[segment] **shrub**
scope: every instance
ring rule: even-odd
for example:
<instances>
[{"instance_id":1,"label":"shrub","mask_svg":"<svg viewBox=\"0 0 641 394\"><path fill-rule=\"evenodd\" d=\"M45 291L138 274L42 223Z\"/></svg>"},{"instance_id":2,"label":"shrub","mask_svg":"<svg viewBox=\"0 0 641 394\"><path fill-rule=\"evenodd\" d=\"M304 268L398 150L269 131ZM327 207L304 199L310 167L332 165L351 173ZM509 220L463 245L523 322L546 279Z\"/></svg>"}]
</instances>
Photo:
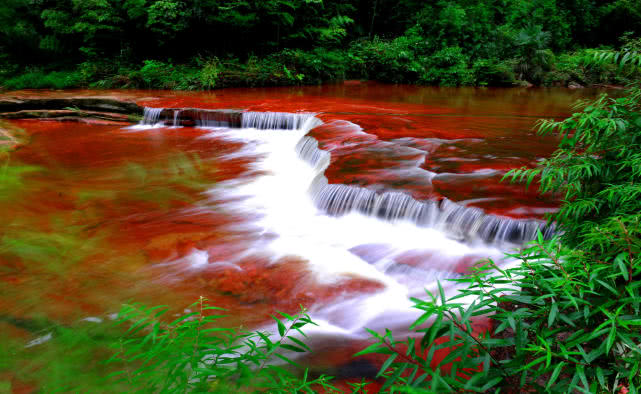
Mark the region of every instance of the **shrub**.
<instances>
[{"instance_id":1,"label":"shrub","mask_svg":"<svg viewBox=\"0 0 641 394\"><path fill-rule=\"evenodd\" d=\"M633 390L641 384L638 370L641 360L638 310L641 298L640 283L629 281L630 275L641 274L641 261L636 256L641 251L638 246L622 260L625 270L610 255L600 264L586 259L582 252L563 247L555 240L545 242L541 239L514 256L520 260L518 266L504 270L490 262L478 266L475 273L457 282L468 285L449 299L441 290L440 297L431 296L427 301L415 300L415 306L425 312L411 327L422 337L419 341L411 337L403 341L394 341L390 335L373 334L379 342L364 352L386 354L390 357L384 365L390 369L380 372L387 376L387 385L427 387L433 392L447 392L465 390L483 392L497 389L544 392L584 392L613 391L621 384ZM474 331L474 318L485 314L491 321L492 331L486 333ZM640 234L638 222L624 224L625 231L637 239ZM435 352L446 349L450 353L436 365L430 363ZM625 237L613 238L613 249L625 249L629 244ZM462 302L463 297L472 297L476 300L470 304Z\"/></svg>"},{"instance_id":2,"label":"shrub","mask_svg":"<svg viewBox=\"0 0 641 394\"><path fill-rule=\"evenodd\" d=\"M196 310L183 314L169 323L161 319L169 308L163 307L146 308L138 304L123 306L118 322L128 326L127 337L113 345L115 353L107 363L121 365L122 369L112 375L118 383L125 383L129 388L151 392L200 392L235 393L242 387L273 393L289 393L299 391L312 392L311 386L323 387L327 392L337 392L328 382L328 378L324 376L308 380L306 371L303 379L298 378L287 369L272 362L278 360L297 368L301 367L287 356L288 352L300 353L310 349L294 333L304 337L303 327L315 324L303 310L295 316L281 313L281 318L273 317L278 329L278 336L263 332L249 332L223 328L216 324L223 315L218 315L222 309L208 305L203 297L189 307Z\"/></svg>"},{"instance_id":3,"label":"shrub","mask_svg":"<svg viewBox=\"0 0 641 394\"><path fill-rule=\"evenodd\" d=\"M293 50L285 50L275 55L274 58L278 59L280 63L284 64L289 73L285 72L287 79L294 83L318 84L328 81L339 81L345 79L347 64L347 60L346 54L342 51L317 48L311 51Z\"/></svg>"},{"instance_id":4,"label":"shrub","mask_svg":"<svg viewBox=\"0 0 641 394\"><path fill-rule=\"evenodd\" d=\"M540 193L557 192L563 193L564 203L554 218L565 232L564 241L584 249L597 240L603 242L595 249L600 253L608 249L607 240L599 237L599 231L612 227L619 228L618 221L628 222L637 216L641 210L641 188L637 185L641 179L641 112L641 90L635 89L629 91L627 97L614 99L604 95L594 102L581 102L584 110L563 121L541 121L539 130L541 134L557 132L562 138L559 148L549 159L544 160L539 168L512 170L512 179L528 177L541 176Z\"/></svg>"},{"instance_id":5,"label":"shrub","mask_svg":"<svg viewBox=\"0 0 641 394\"><path fill-rule=\"evenodd\" d=\"M497 61L496 59L477 59L472 66L472 72L474 79L476 85L483 86L513 86L516 81L512 66L506 62Z\"/></svg>"},{"instance_id":6,"label":"shrub","mask_svg":"<svg viewBox=\"0 0 641 394\"><path fill-rule=\"evenodd\" d=\"M214 76L210 74L204 80L203 68L196 65L185 64L177 65L154 60L145 60L143 65L139 70L133 71L121 68L117 74L102 82L109 87L142 88L185 90L194 90L208 88L204 83L211 83L216 81L210 79ZM203 67L207 67L206 63Z\"/></svg>"},{"instance_id":7,"label":"shrub","mask_svg":"<svg viewBox=\"0 0 641 394\"><path fill-rule=\"evenodd\" d=\"M615 84L626 85L641 78L641 67L637 64L626 64L621 66L607 62L595 62L595 54L599 51L589 50L579 50L574 52L566 53L557 56L555 62L551 66L551 70L545 74L542 80L542 84L548 86L565 86L570 82L576 82L583 85L598 84Z\"/></svg>"},{"instance_id":8,"label":"shrub","mask_svg":"<svg viewBox=\"0 0 641 394\"><path fill-rule=\"evenodd\" d=\"M403 35L393 40L384 40L376 38L370 41L360 41L355 43L350 49L351 56L356 59L360 59L361 71L364 78L376 80L384 82L401 83L415 83L424 70L424 59L417 54L417 50L422 44L422 39L414 36L407 36Z\"/></svg>"},{"instance_id":9,"label":"shrub","mask_svg":"<svg viewBox=\"0 0 641 394\"><path fill-rule=\"evenodd\" d=\"M471 85L474 81L473 71L468 68L469 58L465 55L460 47L446 47L436 52L427 59L427 65L424 73L421 77L421 82L433 85L450 86Z\"/></svg>"},{"instance_id":10,"label":"shrub","mask_svg":"<svg viewBox=\"0 0 641 394\"><path fill-rule=\"evenodd\" d=\"M199 75L199 79L201 84L203 88L208 89L213 89L216 85L220 71L219 62L217 58L213 58L204 62L200 71Z\"/></svg>"},{"instance_id":11,"label":"shrub","mask_svg":"<svg viewBox=\"0 0 641 394\"><path fill-rule=\"evenodd\" d=\"M348 62L346 54L342 51L319 48L309 51L286 49L263 58L252 56L244 63L237 59L226 59L219 62L218 87L239 86L268 86L310 84L317 84L328 81L335 81L344 79Z\"/></svg>"},{"instance_id":12,"label":"shrub","mask_svg":"<svg viewBox=\"0 0 641 394\"><path fill-rule=\"evenodd\" d=\"M169 80L171 79L171 71L173 71L173 65L170 63L166 63L155 60L145 60L137 75L142 81L147 88L164 88Z\"/></svg>"},{"instance_id":13,"label":"shrub","mask_svg":"<svg viewBox=\"0 0 641 394\"><path fill-rule=\"evenodd\" d=\"M37 89L61 89L78 87L82 85L82 78L79 72L71 71L59 71L46 73L42 71L37 70L27 72L6 80L2 84L5 89L14 90L30 88Z\"/></svg>"}]
</instances>

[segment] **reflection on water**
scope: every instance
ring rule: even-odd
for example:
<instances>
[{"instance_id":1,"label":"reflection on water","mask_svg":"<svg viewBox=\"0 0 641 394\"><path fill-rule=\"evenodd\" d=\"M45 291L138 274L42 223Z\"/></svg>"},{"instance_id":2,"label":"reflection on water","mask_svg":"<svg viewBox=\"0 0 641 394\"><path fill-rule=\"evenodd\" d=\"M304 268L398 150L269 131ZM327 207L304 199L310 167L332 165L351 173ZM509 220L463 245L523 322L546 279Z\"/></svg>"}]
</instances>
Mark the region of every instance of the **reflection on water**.
<instances>
[{"instance_id":1,"label":"reflection on water","mask_svg":"<svg viewBox=\"0 0 641 394\"><path fill-rule=\"evenodd\" d=\"M458 239L451 234L405 220L386 220L351 210L336 218L317 206L309 193L322 168L329 184L349 184L380 193L394 191L421 200L449 199L497 215L533 219L553 210L557 203L552 196L543 198L498 180L507 169L532 164L555 149L554 137L535 138L531 129L537 117L563 117L575 99L595 93L558 90L441 89L369 84L348 84L297 89L223 90L212 94L163 92L102 92L98 94L130 97L152 107L234 108L255 111L314 112L322 123L256 116L245 128L197 127L129 127L41 121L13 121L13 125L25 130L31 141L11 153L10 165L4 167L0 184L0 340L6 344L0 368L0 382L10 381L13 387L70 387L77 390L91 389L90 379L80 383L73 375L100 374L97 362L113 335L103 323L127 300L169 305L175 312L202 295L231 311L224 324L259 327L275 309L294 313L302 303L321 326L309 333L318 353L307 362L324 368L348 363L351 352L367 338L363 328L404 330L416 316L407 299L435 286L435 280L463 276L476 261L489 256L499 261L506 245ZM31 95L91 95L97 92L27 93ZM57 357L60 374L45 373ZM96 346L79 346L82 335ZM277 132L265 129L290 124Z\"/></svg>"}]
</instances>

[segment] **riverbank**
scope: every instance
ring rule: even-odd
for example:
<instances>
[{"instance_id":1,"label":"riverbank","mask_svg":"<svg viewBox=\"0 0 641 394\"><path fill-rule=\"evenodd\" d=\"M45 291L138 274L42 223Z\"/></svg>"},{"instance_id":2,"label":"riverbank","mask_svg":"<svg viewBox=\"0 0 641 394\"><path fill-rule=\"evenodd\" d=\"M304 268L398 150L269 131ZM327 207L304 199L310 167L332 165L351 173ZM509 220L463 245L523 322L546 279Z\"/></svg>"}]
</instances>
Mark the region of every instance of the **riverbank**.
<instances>
[{"instance_id":1,"label":"riverbank","mask_svg":"<svg viewBox=\"0 0 641 394\"><path fill-rule=\"evenodd\" d=\"M502 59L471 58L455 47L428 54L416 50L404 40L398 39L388 41L378 40L355 44L344 50L317 48L312 50L288 49L260 58L251 57L244 61L237 58L194 58L187 62L174 63L170 60L145 60L141 63L117 61L87 61L70 68L35 67L28 69L6 66L0 73L0 90L35 89L69 89L74 88L119 89L209 90L232 87L253 87L314 85L352 80L369 80L387 83L439 86L529 87L534 86L580 88L594 86L623 86L641 77L641 67L634 65L620 66L593 62L599 51L586 49L556 55L549 51L535 59L512 58Z\"/></svg>"}]
</instances>

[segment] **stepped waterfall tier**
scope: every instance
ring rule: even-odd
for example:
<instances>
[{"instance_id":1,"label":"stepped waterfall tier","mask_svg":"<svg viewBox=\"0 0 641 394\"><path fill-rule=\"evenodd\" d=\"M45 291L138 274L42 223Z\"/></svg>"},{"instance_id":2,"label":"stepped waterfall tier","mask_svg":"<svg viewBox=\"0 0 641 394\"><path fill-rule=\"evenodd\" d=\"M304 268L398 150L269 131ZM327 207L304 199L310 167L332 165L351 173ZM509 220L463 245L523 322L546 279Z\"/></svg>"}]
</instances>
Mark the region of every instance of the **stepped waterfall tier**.
<instances>
[{"instance_id":1,"label":"stepped waterfall tier","mask_svg":"<svg viewBox=\"0 0 641 394\"><path fill-rule=\"evenodd\" d=\"M212 110L192 108L155 108L145 107L141 124L150 125L185 126L212 127L249 128L268 130L293 130L301 128L315 114L305 114L278 112L257 112L226 110Z\"/></svg>"},{"instance_id":2,"label":"stepped waterfall tier","mask_svg":"<svg viewBox=\"0 0 641 394\"><path fill-rule=\"evenodd\" d=\"M398 192L377 192L363 187L328 183L324 173L331 161L331 154L319 148L318 141L308 136L303 136L295 147L300 158L314 168L318 173L310 182L310 195L317 207L328 215L339 216L354 212L388 221L408 221L418 226L435 228L445 232L454 238L466 241L479 240L488 243L501 243L522 244L535 239L539 230L545 239L549 239L554 233L554 227L537 220L522 220L485 214L480 208L466 207L446 199L438 201L419 201L404 193ZM161 108L153 108L145 107L141 125L158 125L212 127L270 130L299 130L305 128L305 133L322 122L311 113L259 112L224 110Z\"/></svg>"}]
</instances>

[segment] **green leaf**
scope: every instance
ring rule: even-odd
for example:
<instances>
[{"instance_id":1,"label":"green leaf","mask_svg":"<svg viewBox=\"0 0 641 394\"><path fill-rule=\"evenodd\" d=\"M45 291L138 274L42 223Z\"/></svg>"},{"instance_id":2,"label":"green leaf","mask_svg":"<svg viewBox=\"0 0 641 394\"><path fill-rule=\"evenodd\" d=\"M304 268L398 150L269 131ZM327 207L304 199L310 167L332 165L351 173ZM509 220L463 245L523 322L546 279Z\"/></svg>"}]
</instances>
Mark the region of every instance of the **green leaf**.
<instances>
[{"instance_id":1,"label":"green leaf","mask_svg":"<svg viewBox=\"0 0 641 394\"><path fill-rule=\"evenodd\" d=\"M375 343L375 344L370 345L366 348L356 353L353 357L362 356L362 355L371 354L381 353L380 351L384 349L389 350L383 344L379 343Z\"/></svg>"},{"instance_id":2,"label":"green leaf","mask_svg":"<svg viewBox=\"0 0 641 394\"><path fill-rule=\"evenodd\" d=\"M481 392L485 392L499 383L504 379L501 377L496 377L496 378L489 380L480 390Z\"/></svg>"},{"instance_id":3,"label":"green leaf","mask_svg":"<svg viewBox=\"0 0 641 394\"><path fill-rule=\"evenodd\" d=\"M542 356L538 358L537 358L519 369L519 370L524 371L528 370L532 367L536 365L541 363L546 360L546 356Z\"/></svg>"},{"instance_id":4,"label":"green leaf","mask_svg":"<svg viewBox=\"0 0 641 394\"><path fill-rule=\"evenodd\" d=\"M555 302L553 302L548 318L548 327L552 327L558 313L558 304Z\"/></svg>"},{"instance_id":5,"label":"green leaf","mask_svg":"<svg viewBox=\"0 0 641 394\"><path fill-rule=\"evenodd\" d=\"M579 376L580 379L583 384L583 385L586 390L589 386L587 378L585 374L584 367L584 366L579 364L579 365L576 366L576 372Z\"/></svg>"},{"instance_id":6,"label":"green leaf","mask_svg":"<svg viewBox=\"0 0 641 394\"><path fill-rule=\"evenodd\" d=\"M303 342L295 337L289 336L288 339L293 342L300 346L308 351L311 351L311 349Z\"/></svg>"},{"instance_id":7,"label":"green leaf","mask_svg":"<svg viewBox=\"0 0 641 394\"><path fill-rule=\"evenodd\" d=\"M194 316L199 315L199 312L192 312L181 316L175 320L170 323L169 322L169 326L173 326L178 325L178 323L184 322L186 320Z\"/></svg>"},{"instance_id":8,"label":"green leaf","mask_svg":"<svg viewBox=\"0 0 641 394\"><path fill-rule=\"evenodd\" d=\"M280 336L283 337L286 331L286 327L283 322L274 316L273 315L271 316L274 321L276 321L278 330Z\"/></svg>"},{"instance_id":9,"label":"green leaf","mask_svg":"<svg viewBox=\"0 0 641 394\"><path fill-rule=\"evenodd\" d=\"M546 390L549 390L556 381L563 369L566 363L564 362L560 362L555 368L552 373L550 377L546 386Z\"/></svg>"},{"instance_id":10,"label":"green leaf","mask_svg":"<svg viewBox=\"0 0 641 394\"><path fill-rule=\"evenodd\" d=\"M301 369L303 369L303 367L299 364L292 360L284 356L277 353L273 353L274 356L281 359L289 364Z\"/></svg>"},{"instance_id":11,"label":"green leaf","mask_svg":"<svg viewBox=\"0 0 641 394\"><path fill-rule=\"evenodd\" d=\"M627 255L625 252L620 252L615 258L615 263L619 266L622 275L627 282L628 279L628 269L626 265Z\"/></svg>"},{"instance_id":12,"label":"green leaf","mask_svg":"<svg viewBox=\"0 0 641 394\"><path fill-rule=\"evenodd\" d=\"M610 351L613 345L616 338L616 327L615 322L612 322L611 326L610 331L606 340L606 353L607 355Z\"/></svg>"},{"instance_id":13,"label":"green leaf","mask_svg":"<svg viewBox=\"0 0 641 394\"><path fill-rule=\"evenodd\" d=\"M446 305L447 303L447 301L444 290L441 284L440 280L437 280L437 283L441 299L442 305Z\"/></svg>"},{"instance_id":14,"label":"green leaf","mask_svg":"<svg viewBox=\"0 0 641 394\"><path fill-rule=\"evenodd\" d=\"M383 373L387 371L396 358L397 358L398 354L394 353L388 357L381 367L376 377L377 378L383 375Z\"/></svg>"},{"instance_id":15,"label":"green leaf","mask_svg":"<svg viewBox=\"0 0 641 394\"><path fill-rule=\"evenodd\" d=\"M380 390L381 392L385 392L385 390L394 384L395 384L399 377L402 373L407 367L405 364L404 365L396 369L392 375L388 378L386 380Z\"/></svg>"},{"instance_id":16,"label":"green leaf","mask_svg":"<svg viewBox=\"0 0 641 394\"><path fill-rule=\"evenodd\" d=\"M293 345L287 344L281 344L280 347L282 348L296 352L298 352L302 353L306 351L305 349Z\"/></svg>"},{"instance_id":17,"label":"green leaf","mask_svg":"<svg viewBox=\"0 0 641 394\"><path fill-rule=\"evenodd\" d=\"M605 389L607 388L605 379L604 374L602 368L597 366L596 369L596 375L599 383L601 387Z\"/></svg>"}]
</instances>

